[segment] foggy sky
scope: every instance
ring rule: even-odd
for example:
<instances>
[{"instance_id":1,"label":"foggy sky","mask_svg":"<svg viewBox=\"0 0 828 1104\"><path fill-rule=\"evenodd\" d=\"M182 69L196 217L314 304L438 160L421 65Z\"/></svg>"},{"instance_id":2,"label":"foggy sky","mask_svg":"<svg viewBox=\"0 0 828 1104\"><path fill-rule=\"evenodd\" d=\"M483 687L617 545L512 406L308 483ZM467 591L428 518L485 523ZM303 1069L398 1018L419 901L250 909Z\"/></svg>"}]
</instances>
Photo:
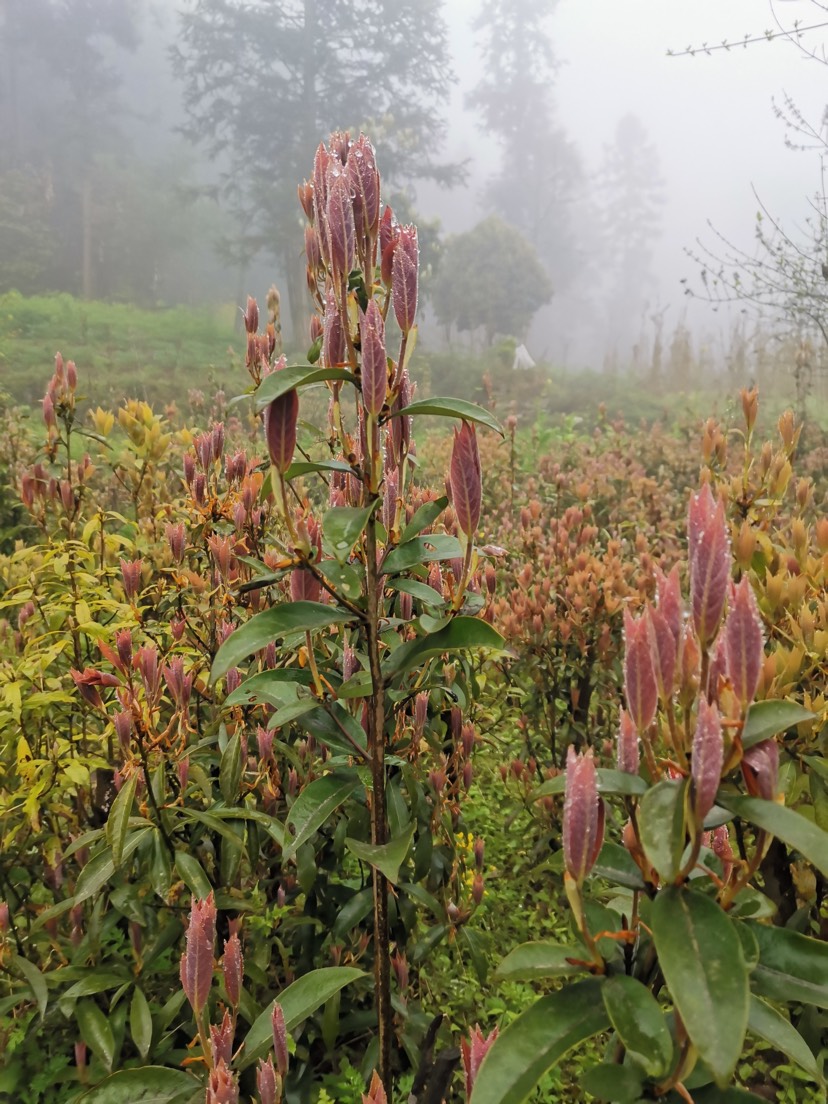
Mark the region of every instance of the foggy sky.
<instances>
[{"instance_id":1,"label":"foggy sky","mask_svg":"<svg viewBox=\"0 0 828 1104\"><path fill-rule=\"evenodd\" d=\"M786 149L783 124L773 115L772 99L789 92L808 119L818 126L828 95L828 67L806 57L791 43L779 40L696 57L668 57L667 50L756 36L775 27L771 6L759 0L599 0L560 0L551 13L548 26L561 65L552 95L561 124L578 145L591 172L597 171L604 145L611 141L617 121L628 111L638 116L658 150L665 191L662 237L653 254L660 306L670 305L672 320L685 315L695 330L719 325L709 306L686 299L678 282L682 275L695 280L699 269L682 252L699 237L713 245L708 219L741 246L751 250L757 205L751 190L752 184L768 207L792 232L808 212L807 200L821 188L818 155ZM474 116L463 109L463 95L475 81L476 55L470 25L479 6L478 0L453 0L446 8L451 25L459 80L454 97L449 145L452 155L471 158L472 188L497 161ZM420 189L420 204L425 214L438 214L452 230L469 228L482 214L464 195ZM781 0L775 8L786 24L821 21L819 9L805 0ZM804 37L805 44L818 48L828 34L818 30Z\"/></svg>"}]
</instances>

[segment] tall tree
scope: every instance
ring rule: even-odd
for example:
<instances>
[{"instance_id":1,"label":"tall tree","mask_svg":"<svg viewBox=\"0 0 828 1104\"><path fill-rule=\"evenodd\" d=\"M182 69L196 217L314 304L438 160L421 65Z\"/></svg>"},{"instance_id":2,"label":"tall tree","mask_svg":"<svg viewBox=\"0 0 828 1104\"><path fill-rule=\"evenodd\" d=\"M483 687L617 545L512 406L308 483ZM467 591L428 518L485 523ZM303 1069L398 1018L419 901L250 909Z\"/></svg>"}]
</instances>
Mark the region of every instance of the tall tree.
<instances>
[{"instance_id":1,"label":"tall tree","mask_svg":"<svg viewBox=\"0 0 828 1104\"><path fill-rule=\"evenodd\" d=\"M449 328L454 325L461 331L482 330L490 346L498 333L524 340L533 316L539 308L549 301L552 291L549 279L532 245L513 227L492 214L468 232L447 238L440 267L434 282L433 295L435 312L439 322Z\"/></svg>"},{"instance_id":2,"label":"tall tree","mask_svg":"<svg viewBox=\"0 0 828 1104\"><path fill-rule=\"evenodd\" d=\"M613 142L606 146L596 188L600 204L603 242L602 255L602 270L611 337L623 341L635 336L633 328L653 288L651 268L653 246L660 235L660 211L664 198L657 149L649 141L644 127L636 116L628 113L618 122Z\"/></svg>"},{"instance_id":3,"label":"tall tree","mask_svg":"<svg viewBox=\"0 0 828 1104\"><path fill-rule=\"evenodd\" d=\"M482 76L466 102L481 114L481 129L501 144L501 166L486 187L485 205L519 228L536 247L551 276L555 293L565 291L583 270L589 252L579 211L584 199L586 179L578 150L556 120L552 93L557 68L548 25L555 4L540 4L535 0L485 0L473 25L479 36Z\"/></svg>"},{"instance_id":4,"label":"tall tree","mask_svg":"<svg viewBox=\"0 0 828 1104\"><path fill-rule=\"evenodd\" d=\"M306 175L317 145L331 130L364 127L375 142L388 179L394 181L430 178L449 181L458 176L458 168L440 163L438 153L445 127L442 110L451 82L447 33L438 0L247 0L192 0L191 9L182 15L182 39L174 54L184 86L188 136L204 145L224 165L222 191L241 221L240 251L250 256L264 249L278 258L287 280L294 334L300 339L304 307L304 268L294 250L301 215L294 186Z\"/></svg>"}]
</instances>

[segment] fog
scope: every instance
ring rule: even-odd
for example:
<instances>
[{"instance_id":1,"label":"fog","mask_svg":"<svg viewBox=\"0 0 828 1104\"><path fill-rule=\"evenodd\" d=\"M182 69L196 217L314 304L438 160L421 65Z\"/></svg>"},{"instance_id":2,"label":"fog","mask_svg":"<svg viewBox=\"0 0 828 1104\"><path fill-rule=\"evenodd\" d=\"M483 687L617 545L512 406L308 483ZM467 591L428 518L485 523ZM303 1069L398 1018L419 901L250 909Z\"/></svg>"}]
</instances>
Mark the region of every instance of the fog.
<instances>
[{"instance_id":1,"label":"fog","mask_svg":"<svg viewBox=\"0 0 828 1104\"><path fill-rule=\"evenodd\" d=\"M757 206L752 186L767 207L793 232L811 210L808 200L822 189L818 156L786 148L784 124L774 116L773 104L789 94L807 119L819 127L826 104L826 68L787 41L762 42L743 48L690 57L667 56L666 50L751 36L776 27L770 6L745 0L731 0L726 6L713 0L688 0L664 5L654 0L628 0L624 4L592 0L590 23L579 17L577 0L563 0L557 24L569 59L559 84L560 108L594 160L601 142L607 140L607 115L630 110L641 119L658 150L665 191L662 237L656 246L652 270L657 274L659 300L677 311L686 309L694 330L710 327L710 310L706 304L687 305L678 282L684 276L698 286L697 269L683 253L699 237L711 245L716 243L707 226L708 220L731 240L752 251ZM797 18L817 22L814 4L776 4L787 26ZM803 38L804 45L819 47L821 31ZM601 87L604 94L591 96L588 89Z\"/></svg>"},{"instance_id":2,"label":"fog","mask_svg":"<svg viewBox=\"0 0 828 1104\"><path fill-rule=\"evenodd\" d=\"M309 1L250 5L261 21L236 38L240 54L215 67L211 120L204 105L210 67L200 69L203 40L183 37L183 16L215 13L212 2L171 4L139 0L0 0L0 291L59 292L152 305L239 302L249 289L261 298L274 280L284 292L286 338L301 347L307 306L295 262L302 240L294 186L311 168L312 147L331 128L378 118L377 151L396 169L389 187L421 221L440 220L430 235L443 249L422 250L439 289L439 267L462 236L492 212L517 225L548 275L551 303L501 329L452 321L442 293L427 310L421 339L428 345L474 348L506 336L525 343L533 356L564 365L627 364L656 330L686 325L697 340L724 345L745 304L718 310L684 293L703 290L698 265L685 250L719 246L708 222L738 246L753 252L757 199L797 238L821 188L820 151L790 150L773 106L788 94L806 119L820 129L828 68L807 51L821 52L825 29L740 47L741 38L824 21L816 0L780 0L773 6L741 0L560 0L543 8L526 0L425 0L405 8L411 56L374 73L365 50L347 58L341 43L360 41L347 19L404 19L395 4ZM485 112L470 101L494 63L479 18L509 9L526 11L548 39L556 63L528 102L510 105L514 118L500 134L483 128ZM292 95L289 35L311 15L319 19L313 115ZM373 84L372 97L342 101L335 70L350 67L350 86ZM413 114L418 65L434 94L428 119ZM463 183L429 179L446 162L464 167ZM556 149L543 157L534 147L533 122L551 137ZM238 81L245 74L240 102L222 94L221 79ZM441 9L449 32L442 56L434 9ZM405 140L421 126L422 143L407 161ZM514 176L496 187L506 149ZM302 114L303 138L287 151ZM734 48L703 52L726 39Z\"/></svg>"},{"instance_id":3,"label":"fog","mask_svg":"<svg viewBox=\"0 0 828 1104\"><path fill-rule=\"evenodd\" d=\"M779 39L739 46L741 39L779 31L772 6L752 0L673 0L559 0L547 24L560 68L550 93L562 125L577 144L594 182L619 119L630 112L639 119L657 150L660 175L664 184L659 236L654 245L647 299L653 311L665 309L667 329L683 318L697 336L717 334L741 317L740 305L713 313L710 304L687 298L681 279L700 292L699 268L684 252L699 240L715 249L717 242L707 223L751 253L758 205L752 189L794 237L811 211L810 200L822 191L819 154L786 148L785 127L773 111L787 93L818 129L827 101L828 70L807 51L821 51L826 28L802 35L800 43ZM453 100L449 147L456 156L469 159L473 184L496 165L496 153L476 125L474 114L463 107L463 97L474 78L476 51L469 27L479 6L478 0L456 0L450 6L452 37L459 79ZM530 345L557 358L565 357L575 335L567 331L572 305L568 300L533 327ZM422 197L423 209L439 216L447 227L467 229L482 214L480 204L470 205L465 191L450 195L435 189ZM595 324L582 327L574 354L594 359L619 336L605 330L599 309ZM774 7L784 26L821 22L818 5L784 1ZM735 45L730 49L675 57L688 46L715 45L725 40ZM594 340L585 340L584 327Z\"/></svg>"}]
</instances>

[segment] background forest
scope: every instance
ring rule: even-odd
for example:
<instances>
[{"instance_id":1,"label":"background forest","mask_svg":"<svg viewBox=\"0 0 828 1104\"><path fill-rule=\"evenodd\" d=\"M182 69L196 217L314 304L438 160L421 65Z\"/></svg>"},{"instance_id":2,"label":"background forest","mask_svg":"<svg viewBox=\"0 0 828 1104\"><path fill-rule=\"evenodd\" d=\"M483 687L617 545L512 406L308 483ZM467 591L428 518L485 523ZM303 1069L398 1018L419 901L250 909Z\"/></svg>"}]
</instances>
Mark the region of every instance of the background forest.
<instances>
[{"instance_id":1,"label":"background forest","mask_svg":"<svg viewBox=\"0 0 828 1104\"><path fill-rule=\"evenodd\" d=\"M821 141L817 61L805 91L785 62L799 51L786 40L766 46L782 64L763 71L762 99L756 97L755 53L710 59L663 58L682 22L646 30L666 36L651 56L653 88L665 83L668 103L698 85L697 118L716 128L715 102L702 88L740 74L765 146L754 142L755 163L718 190L710 189L704 144L689 162L654 107L630 83L596 127L589 109L601 90L602 32L593 35L594 59L583 50L576 14L568 5L499 0L445 6L434 0L407 5L335 3L229 4L192 0L175 8L149 0L4 0L0 17L0 294L62 293L158 310L181 304L234 304L275 284L283 295L282 326L288 344L303 345L308 318L301 265L293 244L300 224L290 195L321 135L337 126L369 129L386 169L386 192L401 216L417 214L429 310L421 326L431 348L484 348L503 338L528 344L531 356L562 366L660 371L670 345L688 343L713 372L751 373L766 344L740 306L723 316L687 309L686 289L708 298L714 290L699 277L706 263L712 275L729 273L729 300L759 296L767 318L787 310L783 288L756 287L747 255L736 264L705 218L774 271L778 240L749 244L757 201L749 193L752 179L797 248L808 256L798 277L803 286L821 278L822 206L807 207L807 196L819 188ZM28 331L8 313L0 353L13 374L5 342ZM817 320L800 317L787 327L796 338L820 336ZM776 106L794 129L774 123L771 100L785 88L802 94ZM685 257L696 236L715 256ZM796 134L797 112L814 127L811 135ZM679 174L695 184L690 207ZM787 153L785 137L811 152ZM777 179L783 171L789 190L781 199ZM646 122L651 114L662 152Z\"/></svg>"}]
</instances>

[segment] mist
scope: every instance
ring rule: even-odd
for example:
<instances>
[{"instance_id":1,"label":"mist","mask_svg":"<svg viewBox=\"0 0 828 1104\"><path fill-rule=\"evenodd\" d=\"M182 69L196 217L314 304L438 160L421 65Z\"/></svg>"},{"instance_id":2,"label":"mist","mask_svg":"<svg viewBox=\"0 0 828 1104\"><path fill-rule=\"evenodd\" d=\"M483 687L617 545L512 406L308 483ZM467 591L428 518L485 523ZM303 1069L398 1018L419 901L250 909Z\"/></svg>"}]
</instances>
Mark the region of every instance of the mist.
<instances>
[{"instance_id":1,"label":"mist","mask_svg":"<svg viewBox=\"0 0 828 1104\"><path fill-rule=\"evenodd\" d=\"M532 359L571 369L642 366L678 327L713 362L726 362L733 328L755 329L757 314L750 303L705 303L698 256L727 252L717 234L752 254L759 200L795 241L822 238L806 224L822 191L820 142L805 151L789 148L777 109L788 98L820 134L825 100L821 30L786 40L779 29L817 22L818 6L806 0L759 7L753 1L559 0L541 9L525 0L424 0L398 29L413 56L409 73L399 58L372 58L347 20L396 18L381 4L334 4L314 31L317 51L315 106L309 114L291 91L291 27L317 11L314 3L261 4L248 10L260 22L222 40L226 56L208 59L206 27L219 18L215 4L193 0L175 7L146 0L104 0L92 6L71 0L4 0L0 19L0 293L55 293L162 309L178 304L234 307L275 284L282 294L283 337L296 350L306 348L309 313L299 255L303 227L294 187L310 172L314 146L336 127L366 128L390 166L386 192L401 219L420 223L425 292L432 291L420 337L424 349L476 351L505 340L524 345ZM522 258L523 301L491 306L498 293L476 287L472 270L503 263L497 256L474 262L486 219L492 247ZM808 327L771 311L761 324L801 340ZM455 305L458 279L467 298L489 296L478 310ZM498 18L509 26L500 58L492 28ZM349 102L335 69L348 72ZM769 30L775 39L738 45Z\"/></svg>"},{"instance_id":2,"label":"mist","mask_svg":"<svg viewBox=\"0 0 828 1104\"><path fill-rule=\"evenodd\" d=\"M614 349L626 358L641 329L652 331L652 315L660 315L666 330L685 323L697 341L721 344L730 327L745 322L742 304L718 309L685 293L687 287L703 293L698 266L686 251L699 252L699 243L723 254L716 231L741 248L752 253L759 199L795 238L813 212L812 201L822 193L820 149L803 151L786 146L786 127L774 111L788 96L819 131L825 105L824 66L807 52L822 50L821 31L804 34L798 42L777 39L740 46L741 39L779 31L772 6L740 0L724 6L711 0L664 5L655 0L593 0L588 4L563 0L552 9L547 27L559 67L548 93L559 121L582 155L589 188L600 189L602 163L620 120L630 115L639 121L655 150L662 193L656 207L658 224L634 327L618 332L596 301L594 281L588 278L537 318L528 339L532 348L556 361L600 363ZM497 152L464 100L475 73L475 37L468 32L480 5L476 0L464 0L449 9L459 81L452 101L451 152L469 161L469 188L449 195L436 189L421 197L424 210L435 213L450 230L467 229L481 216L481 186L496 165ZM775 5L786 27L811 22L819 12L807 2ZM573 329L572 320L587 301L589 318ZM725 39L734 46L704 54L701 44L720 45ZM589 224L577 228L582 240L591 241ZM697 50L695 57L683 53L688 46ZM599 251L596 261L601 268L606 259Z\"/></svg>"}]
</instances>

